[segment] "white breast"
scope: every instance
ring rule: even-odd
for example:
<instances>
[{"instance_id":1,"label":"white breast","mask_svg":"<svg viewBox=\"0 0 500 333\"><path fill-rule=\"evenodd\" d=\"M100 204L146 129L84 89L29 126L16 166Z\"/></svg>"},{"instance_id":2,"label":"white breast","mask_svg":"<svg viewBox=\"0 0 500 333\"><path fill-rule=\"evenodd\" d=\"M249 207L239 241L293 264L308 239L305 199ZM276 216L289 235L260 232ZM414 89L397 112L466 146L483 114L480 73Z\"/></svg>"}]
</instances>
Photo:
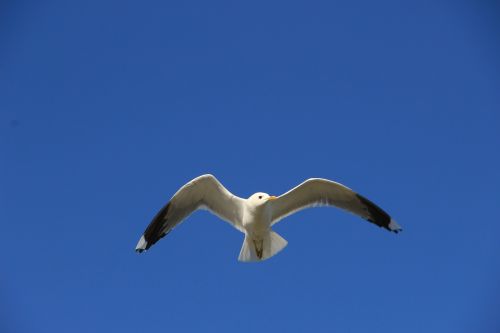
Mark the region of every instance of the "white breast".
<instances>
[{"instance_id":1,"label":"white breast","mask_svg":"<svg viewBox=\"0 0 500 333\"><path fill-rule=\"evenodd\" d=\"M243 218L243 227L248 234L257 235L264 234L268 232L270 228L271 222L271 213L267 205L262 205L256 206L248 204L245 207Z\"/></svg>"}]
</instances>

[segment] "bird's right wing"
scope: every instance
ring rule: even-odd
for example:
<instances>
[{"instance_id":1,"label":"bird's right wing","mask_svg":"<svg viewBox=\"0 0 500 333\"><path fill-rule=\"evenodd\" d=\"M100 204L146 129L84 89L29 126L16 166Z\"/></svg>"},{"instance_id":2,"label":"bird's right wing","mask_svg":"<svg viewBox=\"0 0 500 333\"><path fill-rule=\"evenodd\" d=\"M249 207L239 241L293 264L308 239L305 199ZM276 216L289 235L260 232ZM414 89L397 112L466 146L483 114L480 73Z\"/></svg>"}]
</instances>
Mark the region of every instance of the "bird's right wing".
<instances>
[{"instance_id":1,"label":"bird's right wing","mask_svg":"<svg viewBox=\"0 0 500 333\"><path fill-rule=\"evenodd\" d=\"M349 188L339 183L325 179L317 178L310 178L271 202L272 212L272 224L275 224L285 217L295 212L309 207L322 206L334 206L352 213L379 226L397 233L402 229L399 226L386 212L369 200L358 194Z\"/></svg>"},{"instance_id":2,"label":"bird's right wing","mask_svg":"<svg viewBox=\"0 0 500 333\"><path fill-rule=\"evenodd\" d=\"M158 212L144 232L136 247L136 251L141 252L148 249L196 210L201 209L206 209L233 225L233 226L242 232L242 213L244 200L232 194L212 175L203 175L192 180L179 189L165 206Z\"/></svg>"}]
</instances>

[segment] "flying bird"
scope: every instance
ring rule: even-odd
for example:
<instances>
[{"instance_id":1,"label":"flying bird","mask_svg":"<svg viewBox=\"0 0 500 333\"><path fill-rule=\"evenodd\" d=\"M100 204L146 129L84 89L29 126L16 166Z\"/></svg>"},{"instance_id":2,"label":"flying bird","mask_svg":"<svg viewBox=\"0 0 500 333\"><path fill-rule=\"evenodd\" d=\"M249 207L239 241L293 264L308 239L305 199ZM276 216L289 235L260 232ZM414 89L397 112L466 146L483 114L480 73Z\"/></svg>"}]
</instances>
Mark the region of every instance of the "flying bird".
<instances>
[{"instance_id":1,"label":"flying bird","mask_svg":"<svg viewBox=\"0 0 500 333\"><path fill-rule=\"evenodd\" d=\"M258 192L245 199L234 195L225 188L213 175L208 174L197 177L180 188L166 205L158 212L141 237L136 247L137 253L147 250L195 211L199 209L206 209L229 223L245 235L238 260L244 262L261 261L269 258L280 252L288 242L270 228L287 216L305 208L320 206L334 206L354 214L378 226L397 233L403 229L384 211L372 202L349 188L339 183L325 179L317 178L311 178L278 197L270 195L266 193Z\"/></svg>"}]
</instances>

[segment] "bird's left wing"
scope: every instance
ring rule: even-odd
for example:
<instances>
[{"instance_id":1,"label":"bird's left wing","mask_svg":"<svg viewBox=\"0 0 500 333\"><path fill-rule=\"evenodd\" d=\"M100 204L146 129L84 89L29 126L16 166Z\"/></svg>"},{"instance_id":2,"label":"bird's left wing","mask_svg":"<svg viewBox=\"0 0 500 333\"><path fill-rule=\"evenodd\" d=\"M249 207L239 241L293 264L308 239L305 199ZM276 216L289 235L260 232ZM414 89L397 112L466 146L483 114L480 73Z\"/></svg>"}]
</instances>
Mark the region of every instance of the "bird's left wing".
<instances>
[{"instance_id":1,"label":"bird's left wing","mask_svg":"<svg viewBox=\"0 0 500 333\"><path fill-rule=\"evenodd\" d=\"M358 194L349 188L337 182L319 178L311 178L270 202L272 213L272 224L276 223L285 217L295 212L309 207L322 206L334 206L352 213L379 226L396 233L402 230L400 227L386 212L369 200Z\"/></svg>"},{"instance_id":2,"label":"bird's left wing","mask_svg":"<svg viewBox=\"0 0 500 333\"><path fill-rule=\"evenodd\" d=\"M236 196L230 192L212 175L202 175L192 180L179 189L170 200L157 214L153 219L143 234L136 247L136 251L141 252L148 249L160 239L170 232L171 230L185 219L193 212L199 209L206 209L233 225L237 230L242 230L242 221L243 199Z\"/></svg>"}]
</instances>

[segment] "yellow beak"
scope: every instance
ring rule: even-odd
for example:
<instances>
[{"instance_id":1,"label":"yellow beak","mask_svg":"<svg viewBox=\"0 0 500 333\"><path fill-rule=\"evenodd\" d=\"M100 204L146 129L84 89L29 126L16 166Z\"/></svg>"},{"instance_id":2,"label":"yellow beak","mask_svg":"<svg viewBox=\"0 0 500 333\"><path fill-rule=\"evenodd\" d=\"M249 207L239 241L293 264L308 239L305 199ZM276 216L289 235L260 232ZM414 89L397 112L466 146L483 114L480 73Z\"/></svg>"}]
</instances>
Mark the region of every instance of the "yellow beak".
<instances>
[{"instance_id":1,"label":"yellow beak","mask_svg":"<svg viewBox=\"0 0 500 333\"><path fill-rule=\"evenodd\" d=\"M275 200L279 198L275 196L269 196L268 200Z\"/></svg>"}]
</instances>

